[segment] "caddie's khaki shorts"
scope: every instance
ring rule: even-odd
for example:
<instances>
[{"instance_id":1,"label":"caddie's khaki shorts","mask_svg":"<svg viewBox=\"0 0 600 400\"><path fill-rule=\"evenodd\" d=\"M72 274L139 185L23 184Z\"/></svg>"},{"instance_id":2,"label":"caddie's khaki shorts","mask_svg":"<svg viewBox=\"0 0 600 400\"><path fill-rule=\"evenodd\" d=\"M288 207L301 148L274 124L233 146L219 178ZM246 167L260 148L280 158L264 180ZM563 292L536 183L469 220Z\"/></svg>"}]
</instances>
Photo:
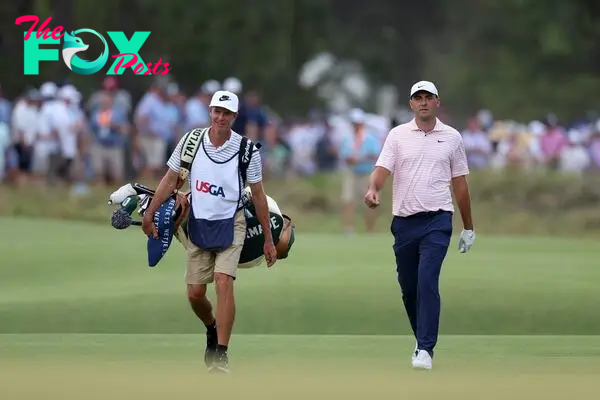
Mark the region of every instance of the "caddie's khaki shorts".
<instances>
[{"instance_id":1,"label":"caddie's khaki shorts","mask_svg":"<svg viewBox=\"0 0 600 400\"><path fill-rule=\"evenodd\" d=\"M188 256L186 274L186 280L188 284L206 284L214 282L214 273L221 273L226 274L235 278L237 273L238 265L246 234L246 223L243 210L236 212L234 227L234 237L233 244L227 249L221 252L213 252L202 250L193 244L191 240L187 240L187 244Z\"/></svg>"}]
</instances>

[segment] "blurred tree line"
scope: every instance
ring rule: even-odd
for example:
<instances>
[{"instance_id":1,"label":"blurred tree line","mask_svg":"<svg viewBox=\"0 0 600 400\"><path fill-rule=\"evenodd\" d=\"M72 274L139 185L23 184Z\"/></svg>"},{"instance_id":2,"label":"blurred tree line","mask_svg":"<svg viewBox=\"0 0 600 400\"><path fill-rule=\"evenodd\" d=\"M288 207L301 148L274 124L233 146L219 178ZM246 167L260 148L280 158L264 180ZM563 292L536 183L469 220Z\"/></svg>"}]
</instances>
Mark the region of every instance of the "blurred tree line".
<instances>
[{"instance_id":1,"label":"blurred tree line","mask_svg":"<svg viewBox=\"0 0 600 400\"><path fill-rule=\"evenodd\" d=\"M170 74L187 93L193 92L207 78L223 79L232 75L239 77L247 87L259 88L266 100L283 115L302 114L317 104L314 91L302 89L298 84L298 72L304 63L318 52L327 51L340 58L356 60L362 64L372 85L391 83L398 87L401 103L411 83L422 78L437 82L447 109L456 115L464 116L483 107L490 109L497 117L527 120L553 112L563 119L578 117L590 110L600 109L600 76L597 72L600 60L600 3L594 0L561 1L555 0L424 0L417 2L390 0L367 1L363 0L203 0L192 2L181 0L12 0L0 3L0 49L0 82L8 96L15 96L27 85L38 85L45 80L70 78L86 94L98 86L109 64L100 72L91 76L81 76L71 73L62 62L42 62L39 76L23 76L23 32L30 27L13 24L18 15L35 14L43 20L52 15L51 29L60 24L70 31L87 27L101 32L123 30L129 39L134 31L152 31L140 52L145 62L168 61L173 68ZM150 76L135 76L130 69L121 76L122 84L138 98L152 80ZM117 53L111 42L111 54Z\"/></svg>"}]
</instances>

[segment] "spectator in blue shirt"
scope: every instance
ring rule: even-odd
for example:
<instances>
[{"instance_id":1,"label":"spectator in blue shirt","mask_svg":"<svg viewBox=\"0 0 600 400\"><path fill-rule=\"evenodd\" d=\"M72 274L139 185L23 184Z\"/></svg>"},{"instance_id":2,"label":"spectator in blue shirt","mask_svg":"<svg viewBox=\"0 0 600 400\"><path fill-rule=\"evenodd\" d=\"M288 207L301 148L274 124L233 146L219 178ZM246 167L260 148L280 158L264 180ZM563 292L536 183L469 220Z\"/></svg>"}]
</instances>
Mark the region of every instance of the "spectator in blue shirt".
<instances>
[{"instance_id":1,"label":"spectator in blue shirt","mask_svg":"<svg viewBox=\"0 0 600 400\"><path fill-rule=\"evenodd\" d=\"M342 215L342 222L347 233L352 233L354 229L354 219L356 212L356 203L363 204L363 197L369 183L369 178L380 151L380 146L376 136L369 131L365 123L365 112L360 109L352 109L349 116L353 127L352 133L344 137L341 143L340 158L345 165L342 195L343 210ZM365 208L365 225L368 232L373 232L376 216L374 210Z\"/></svg>"},{"instance_id":2,"label":"spectator in blue shirt","mask_svg":"<svg viewBox=\"0 0 600 400\"><path fill-rule=\"evenodd\" d=\"M173 82L168 85L167 90L168 98L166 104L166 112L168 116L168 120L171 127L172 134L168 140L167 138L167 151L165 155L167 160L173 151L176 145L181 138L184 132L185 116L185 99L179 89L178 84Z\"/></svg>"},{"instance_id":3,"label":"spectator in blue shirt","mask_svg":"<svg viewBox=\"0 0 600 400\"><path fill-rule=\"evenodd\" d=\"M89 123L93 138L93 142L90 149L90 155L96 183L106 183L114 185L119 185L123 183L125 178L125 151L126 137L130 131L130 125L127 116L127 111L120 107L115 106L113 97L106 93L101 93L98 98L99 106L91 113L91 117Z\"/></svg>"},{"instance_id":4,"label":"spectator in blue shirt","mask_svg":"<svg viewBox=\"0 0 600 400\"><path fill-rule=\"evenodd\" d=\"M162 176L166 163L167 144L173 139L175 134L172 122L172 114L168 106L169 101L167 91L168 85L168 81L159 78L140 101L135 111L135 120L137 139L137 143L144 162L144 168L140 174L141 178L154 179L158 179Z\"/></svg>"},{"instance_id":5,"label":"spectator in blue shirt","mask_svg":"<svg viewBox=\"0 0 600 400\"><path fill-rule=\"evenodd\" d=\"M253 91L249 91L244 97L243 101L240 104L238 115L232 127L234 131L243 136L245 136L254 141L264 141L264 133L268 123L268 119L267 114L260 102L260 98L257 92Z\"/></svg>"}]
</instances>

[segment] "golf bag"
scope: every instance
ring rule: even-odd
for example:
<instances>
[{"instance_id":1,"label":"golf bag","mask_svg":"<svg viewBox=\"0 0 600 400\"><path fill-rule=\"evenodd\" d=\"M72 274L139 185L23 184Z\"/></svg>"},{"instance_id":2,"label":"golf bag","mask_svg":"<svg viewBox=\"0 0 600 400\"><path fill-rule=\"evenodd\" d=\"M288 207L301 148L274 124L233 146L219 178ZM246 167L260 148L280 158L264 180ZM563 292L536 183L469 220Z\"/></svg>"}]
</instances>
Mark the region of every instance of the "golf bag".
<instances>
[{"instance_id":1,"label":"golf bag","mask_svg":"<svg viewBox=\"0 0 600 400\"><path fill-rule=\"evenodd\" d=\"M190 209L189 199L190 193L176 192L155 212L154 220L159 232L159 237L155 239L149 236L147 246L149 266L156 266L170 247L174 236L187 251L188 239L187 223ZM110 195L109 204L119 204L119 208L114 210L111 219L111 225L116 229L125 229L132 225L141 225L141 221L135 221L132 216L135 211L142 218L154 194L154 190L138 183L130 183L121 187ZM244 206L243 210L246 221L246 236L238 264L238 268L250 268L260 265L264 260L264 235L252 201L252 194L249 188L245 188L242 195ZM277 259L284 259L288 257L291 248L295 240L294 225L290 217L282 213L274 199L267 196L271 232L277 252Z\"/></svg>"}]
</instances>

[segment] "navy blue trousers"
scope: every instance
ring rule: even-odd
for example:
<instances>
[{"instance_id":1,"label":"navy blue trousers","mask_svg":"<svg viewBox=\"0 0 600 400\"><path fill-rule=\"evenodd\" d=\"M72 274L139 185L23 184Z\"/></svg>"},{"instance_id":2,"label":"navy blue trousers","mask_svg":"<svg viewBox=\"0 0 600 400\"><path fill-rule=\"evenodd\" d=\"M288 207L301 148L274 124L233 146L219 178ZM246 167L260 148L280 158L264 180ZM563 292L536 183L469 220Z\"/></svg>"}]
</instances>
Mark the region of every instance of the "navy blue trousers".
<instances>
[{"instance_id":1,"label":"navy blue trousers","mask_svg":"<svg viewBox=\"0 0 600 400\"><path fill-rule=\"evenodd\" d=\"M427 351L432 354L437 343L438 335L441 303L439 291L439 278L443 261L447 253L452 233L452 213L440 210L436 212L420 213L407 217L394 216L391 226L391 231L395 238L393 247L397 266L397 276L401 291L403 303L416 339L418 348Z\"/></svg>"}]
</instances>

